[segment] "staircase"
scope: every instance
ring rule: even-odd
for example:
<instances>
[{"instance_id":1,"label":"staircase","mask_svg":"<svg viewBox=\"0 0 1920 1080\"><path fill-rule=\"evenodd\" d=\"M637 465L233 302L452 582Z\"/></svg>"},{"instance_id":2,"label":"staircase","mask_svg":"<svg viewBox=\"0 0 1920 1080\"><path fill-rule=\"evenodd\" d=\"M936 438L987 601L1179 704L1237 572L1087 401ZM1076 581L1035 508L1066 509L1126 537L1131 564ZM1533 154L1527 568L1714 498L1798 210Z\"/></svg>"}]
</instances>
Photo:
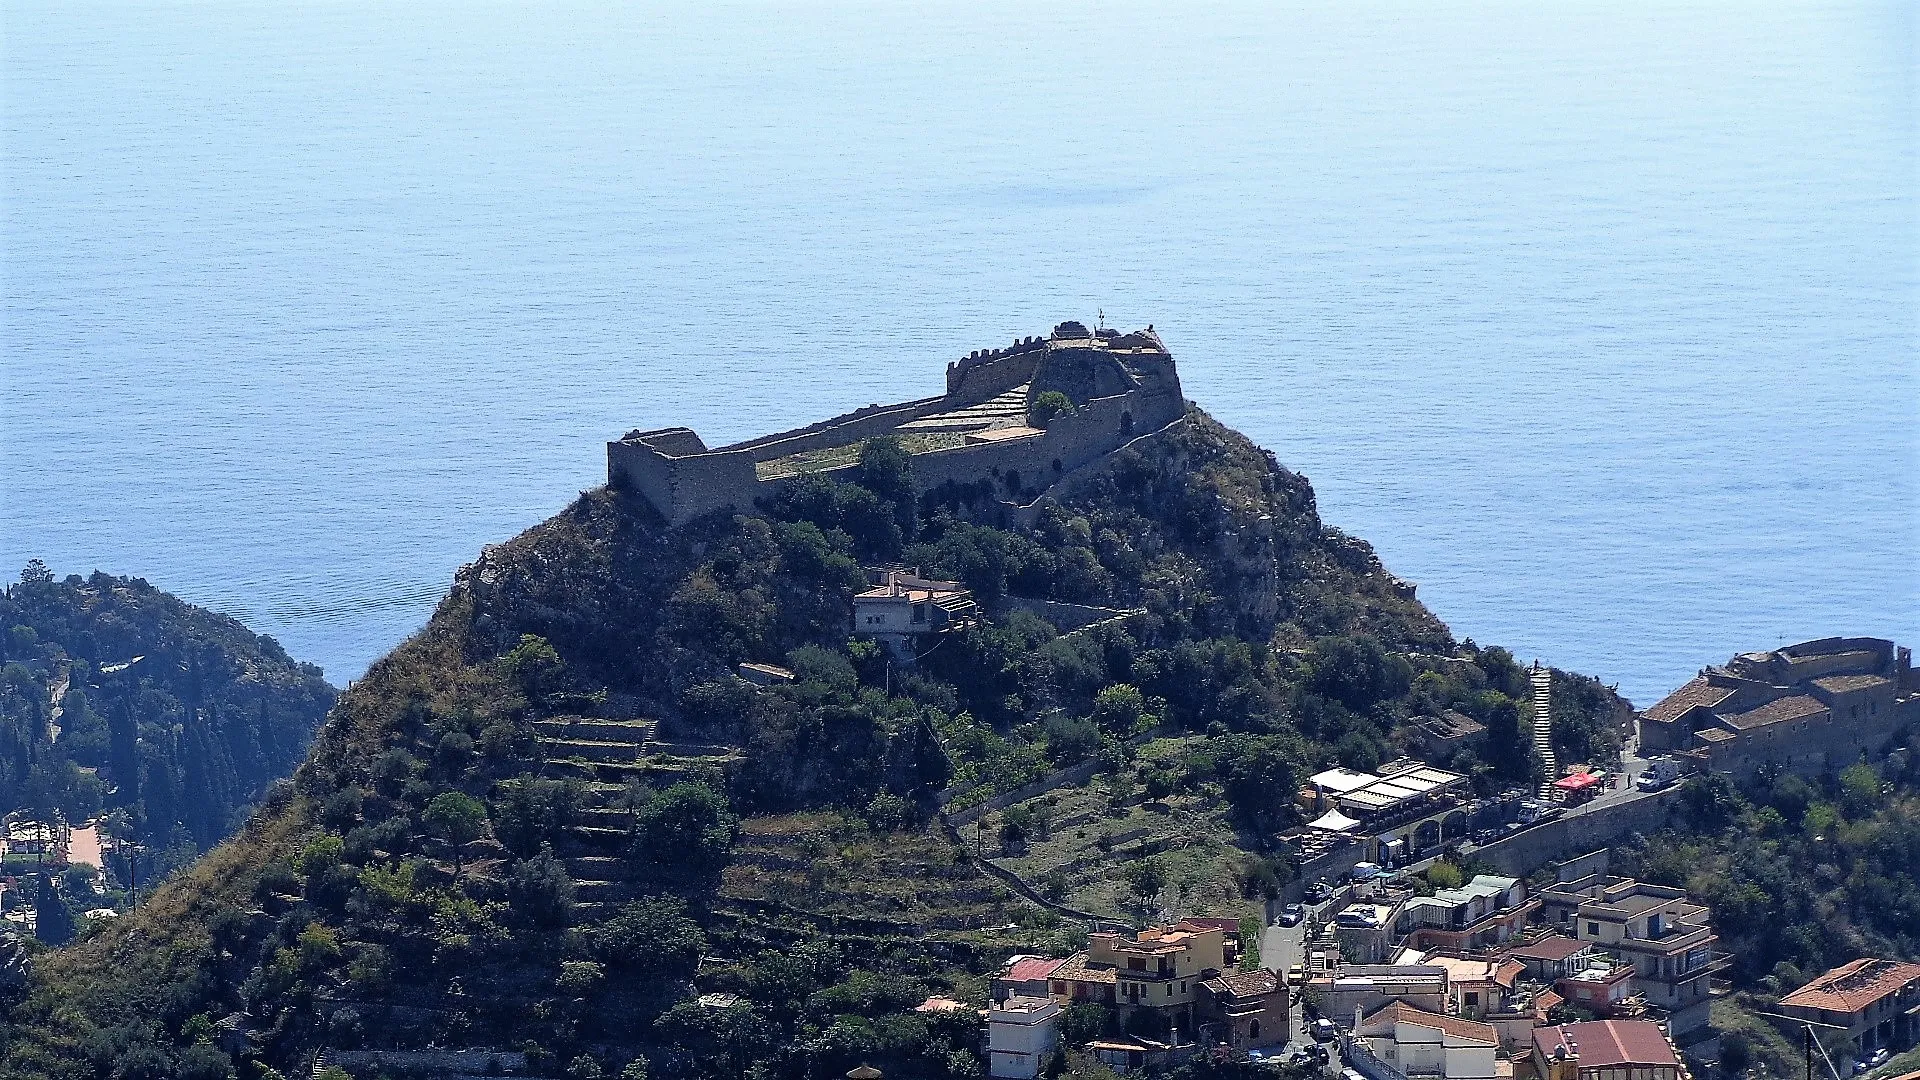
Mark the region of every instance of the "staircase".
<instances>
[{"instance_id":1,"label":"staircase","mask_svg":"<svg viewBox=\"0 0 1920 1080\"><path fill-rule=\"evenodd\" d=\"M633 821L627 795L635 781L658 786L672 783L700 765L721 765L739 758L737 747L661 740L655 720L571 716L537 720L534 724L544 756L543 775L580 781L583 797L574 821L556 847L575 883L576 899L587 908L632 897L635 891L631 879L635 869L629 858Z\"/></svg>"},{"instance_id":2,"label":"staircase","mask_svg":"<svg viewBox=\"0 0 1920 1080\"><path fill-rule=\"evenodd\" d=\"M1533 748L1543 763L1544 775L1537 794L1543 801L1555 798L1556 790L1552 784L1560 775L1551 740L1551 721L1550 706L1551 674L1550 669L1541 668L1536 665L1531 672L1533 723Z\"/></svg>"}]
</instances>

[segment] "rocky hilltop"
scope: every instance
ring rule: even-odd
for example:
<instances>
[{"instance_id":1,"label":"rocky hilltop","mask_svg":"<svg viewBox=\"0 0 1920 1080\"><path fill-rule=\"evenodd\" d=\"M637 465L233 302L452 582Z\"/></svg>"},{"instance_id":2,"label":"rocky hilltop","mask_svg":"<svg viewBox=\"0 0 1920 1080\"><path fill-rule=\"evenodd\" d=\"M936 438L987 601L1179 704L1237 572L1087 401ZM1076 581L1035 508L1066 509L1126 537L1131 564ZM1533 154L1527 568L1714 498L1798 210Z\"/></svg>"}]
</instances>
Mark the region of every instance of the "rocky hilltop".
<instances>
[{"instance_id":1,"label":"rocky hilltop","mask_svg":"<svg viewBox=\"0 0 1920 1080\"><path fill-rule=\"evenodd\" d=\"M1518 728L1524 677L1504 652L1458 643L1362 543L1322 523L1308 482L1196 408L1159 431L1067 476L1014 517L992 491L914 482L915 457L892 435L866 441L849 467L788 482L750 513L722 509L673 526L642 492L600 488L464 569L429 624L343 693L293 784L141 910L36 963L33 983L13 1001L4 1064L17 1077L294 1076L328 1063L352 1073L485 1073L491 1064L547 1076L827 1076L868 1060L920 1076L977 1075L979 1031L971 1016L915 1010L931 994L981 1001L985 974L1011 951L1066 945L1086 928L1016 891L946 825L945 813L1080 764L1096 770L1116 807L1152 797L1193 809L1218 880L1195 878L1186 913L1242 914L1291 869L1267 839L1299 817L1294 797L1304 773L1333 762L1368 769L1405 748L1408 718L1455 709L1491 729L1486 751L1453 763L1487 789L1527 778L1533 764ZM900 658L852 629L852 598L885 566L964 584L978 613ZM1082 866L1059 895L1104 895L1123 870L1120 854Z\"/></svg>"}]
</instances>

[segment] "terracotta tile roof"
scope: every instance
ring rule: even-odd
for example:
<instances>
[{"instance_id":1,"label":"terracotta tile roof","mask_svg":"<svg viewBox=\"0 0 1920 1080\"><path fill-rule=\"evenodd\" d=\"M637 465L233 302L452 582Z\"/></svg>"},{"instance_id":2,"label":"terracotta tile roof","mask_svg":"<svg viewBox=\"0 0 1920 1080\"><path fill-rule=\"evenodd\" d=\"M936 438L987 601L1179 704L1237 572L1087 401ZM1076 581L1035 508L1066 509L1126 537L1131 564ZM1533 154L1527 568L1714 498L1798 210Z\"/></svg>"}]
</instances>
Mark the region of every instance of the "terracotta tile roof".
<instances>
[{"instance_id":1,"label":"terracotta tile roof","mask_svg":"<svg viewBox=\"0 0 1920 1080\"><path fill-rule=\"evenodd\" d=\"M1017 960L1013 963L1003 978L1013 981L1031 981L1044 979L1050 976L1066 962L1066 960L1035 957L1028 957Z\"/></svg>"},{"instance_id":2,"label":"terracotta tile roof","mask_svg":"<svg viewBox=\"0 0 1920 1080\"><path fill-rule=\"evenodd\" d=\"M1116 969L1108 967L1088 967L1088 954L1083 952L1070 957L1052 972L1051 978L1092 983L1117 983Z\"/></svg>"},{"instance_id":3,"label":"terracotta tile roof","mask_svg":"<svg viewBox=\"0 0 1920 1080\"><path fill-rule=\"evenodd\" d=\"M1577 1053L1582 1069L1621 1065L1680 1066L1679 1060L1658 1024L1640 1020L1608 1020L1538 1027L1532 1032L1535 1049L1546 1059L1553 1059L1556 1048L1565 1047L1568 1055Z\"/></svg>"},{"instance_id":4,"label":"terracotta tile roof","mask_svg":"<svg viewBox=\"0 0 1920 1080\"><path fill-rule=\"evenodd\" d=\"M1827 711L1827 706L1809 695L1797 694L1780 698L1748 711L1722 716L1723 721L1742 731L1803 718Z\"/></svg>"},{"instance_id":5,"label":"terracotta tile roof","mask_svg":"<svg viewBox=\"0 0 1920 1080\"><path fill-rule=\"evenodd\" d=\"M1388 1023L1405 1023L1440 1031L1459 1037L1497 1046L1499 1041L1498 1031L1490 1024L1458 1017L1432 1013L1400 1001L1391 1001L1363 1019L1362 1026L1373 1025L1376 1021Z\"/></svg>"},{"instance_id":6,"label":"terracotta tile roof","mask_svg":"<svg viewBox=\"0 0 1920 1080\"><path fill-rule=\"evenodd\" d=\"M1193 928L1203 931L1213 929L1219 929L1237 935L1240 927L1239 919L1229 918L1202 917L1190 917L1181 919L1176 928Z\"/></svg>"},{"instance_id":7,"label":"terracotta tile roof","mask_svg":"<svg viewBox=\"0 0 1920 1080\"><path fill-rule=\"evenodd\" d=\"M1662 722L1674 720L1695 706L1713 707L1732 695L1733 688L1711 684L1703 675L1696 677L1644 712L1645 718Z\"/></svg>"},{"instance_id":8,"label":"terracotta tile roof","mask_svg":"<svg viewBox=\"0 0 1920 1080\"><path fill-rule=\"evenodd\" d=\"M1225 994L1245 998L1271 993L1278 988L1278 977L1271 971L1261 969L1219 976L1203 980L1202 984L1217 995Z\"/></svg>"},{"instance_id":9,"label":"terracotta tile roof","mask_svg":"<svg viewBox=\"0 0 1920 1080\"><path fill-rule=\"evenodd\" d=\"M1780 999L1779 1004L1844 1013L1858 1012L1877 1000L1899 991L1903 986L1920 979L1920 965L1872 958L1861 958L1834 969Z\"/></svg>"},{"instance_id":10,"label":"terracotta tile roof","mask_svg":"<svg viewBox=\"0 0 1920 1080\"><path fill-rule=\"evenodd\" d=\"M1565 936L1556 934L1545 937L1531 944L1510 949L1510 955L1516 958L1556 961L1564 960L1592 947L1592 942L1581 942Z\"/></svg>"},{"instance_id":11,"label":"terracotta tile roof","mask_svg":"<svg viewBox=\"0 0 1920 1080\"><path fill-rule=\"evenodd\" d=\"M1829 676L1812 680L1812 685L1830 693L1845 693L1869 688L1881 685L1889 685L1892 681L1882 676L1869 674L1850 674Z\"/></svg>"}]
</instances>

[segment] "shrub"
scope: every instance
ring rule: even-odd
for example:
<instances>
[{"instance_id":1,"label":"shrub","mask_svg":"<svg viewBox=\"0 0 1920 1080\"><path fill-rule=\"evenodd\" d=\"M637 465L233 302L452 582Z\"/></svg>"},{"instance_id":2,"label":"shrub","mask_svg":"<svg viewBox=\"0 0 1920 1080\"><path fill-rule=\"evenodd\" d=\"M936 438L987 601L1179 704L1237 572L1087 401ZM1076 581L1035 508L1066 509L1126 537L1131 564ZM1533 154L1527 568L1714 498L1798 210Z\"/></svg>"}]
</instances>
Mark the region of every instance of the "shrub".
<instances>
[{"instance_id":1,"label":"shrub","mask_svg":"<svg viewBox=\"0 0 1920 1080\"><path fill-rule=\"evenodd\" d=\"M1069 395L1057 390L1048 390L1036 395L1028 406L1028 422L1031 427L1046 428L1054 418L1061 415L1071 415L1076 409Z\"/></svg>"}]
</instances>

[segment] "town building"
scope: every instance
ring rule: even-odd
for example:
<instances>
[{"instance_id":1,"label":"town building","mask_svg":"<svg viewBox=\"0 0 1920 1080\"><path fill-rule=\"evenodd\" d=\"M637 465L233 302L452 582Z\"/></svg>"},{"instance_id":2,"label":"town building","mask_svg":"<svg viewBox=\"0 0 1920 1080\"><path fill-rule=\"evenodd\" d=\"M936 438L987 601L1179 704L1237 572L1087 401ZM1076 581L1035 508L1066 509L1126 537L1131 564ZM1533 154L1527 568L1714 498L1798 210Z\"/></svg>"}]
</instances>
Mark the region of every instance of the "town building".
<instances>
[{"instance_id":1,"label":"town building","mask_svg":"<svg viewBox=\"0 0 1920 1080\"><path fill-rule=\"evenodd\" d=\"M1560 882L1541 892L1543 909L1565 920L1575 939L1616 954L1633 968L1633 990L1666 1015L1672 1032L1678 1037L1702 1029L1708 1024L1709 975L1725 966L1712 947L1718 940L1711 926L1707 909L1688 900L1683 890L1595 873L1569 882Z\"/></svg>"},{"instance_id":2,"label":"town building","mask_svg":"<svg viewBox=\"0 0 1920 1080\"><path fill-rule=\"evenodd\" d=\"M1433 1077L1443 1080L1491 1080L1500 1074L1497 1056L1500 1039L1493 1025L1456 1016L1426 1011L1397 1000L1355 1019L1353 1038L1372 1055L1406 1078Z\"/></svg>"},{"instance_id":3,"label":"town building","mask_svg":"<svg viewBox=\"0 0 1920 1080\"><path fill-rule=\"evenodd\" d=\"M1902 1049L1920 1039L1920 964L1863 957L1831 970L1780 999L1778 1005L1780 1014L1833 1028L1842 1029L1861 1051L1869 1052L1883 1048Z\"/></svg>"},{"instance_id":4,"label":"town building","mask_svg":"<svg viewBox=\"0 0 1920 1080\"><path fill-rule=\"evenodd\" d=\"M1583 966L1584 959L1593 955L1596 948L1591 942L1582 942L1563 934L1547 934L1527 943L1514 945L1507 950L1507 955L1522 964L1531 978L1550 984Z\"/></svg>"},{"instance_id":5,"label":"town building","mask_svg":"<svg viewBox=\"0 0 1920 1080\"><path fill-rule=\"evenodd\" d=\"M1052 995L1065 1001L1092 1001L1116 1007L1124 1023L1143 1010L1169 1028L1191 1032L1195 1030L1194 1007L1202 980L1234 970L1238 939L1219 926L1183 922L1172 926L1146 929L1132 936L1110 931L1098 932L1089 936L1089 949L1068 958L1048 976Z\"/></svg>"},{"instance_id":6,"label":"town building","mask_svg":"<svg viewBox=\"0 0 1920 1080\"><path fill-rule=\"evenodd\" d=\"M1634 966L1614 954L1594 950L1582 954L1568 963L1566 972L1554 981L1554 987L1567 1001L1601 1018L1615 1019L1638 1018L1646 1013L1646 998L1637 989Z\"/></svg>"},{"instance_id":7,"label":"town building","mask_svg":"<svg viewBox=\"0 0 1920 1080\"><path fill-rule=\"evenodd\" d=\"M1202 980L1195 1014L1206 1040L1244 1050L1284 1044L1289 1040L1289 993L1272 970L1257 969L1252 971L1220 974Z\"/></svg>"},{"instance_id":8,"label":"town building","mask_svg":"<svg viewBox=\"0 0 1920 1080\"><path fill-rule=\"evenodd\" d=\"M1540 901L1528 898L1525 882L1517 878L1478 874L1462 887L1438 890L1431 896L1410 898L1401 908L1398 930L1406 936L1405 944L1417 948L1479 949L1500 944L1512 939L1541 907Z\"/></svg>"},{"instance_id":9,"label":"town building","mask_svg":"<svg viewBox=\"0 0 1920 1080\"><path fill-rule=\"evenodd\" d=\"M1767 766L1807 773L1836 771L1864 757L1877 757L1897 732L1920 721L1920 675L1912 667L1910 649L1876 638L1826 638L1766 652L1744 653L1719 666L1710 667L1638 716L1642 753L1672 753L1692 760L1709 770L1745 775Z\"/></svg>"},{"instance_id":10,"label":"town building","mask_svg":"<svg viewBox=\"0 0 1920 1080\"><path fill-rule=\"evenodd\" d=\"M1015 996L1045 997L1052 993L1050 977L1067 962L1063 959L1025 955L1018 955L1010 958L1005 970L991 983L991 995L994 1000L1003 1001Z\"/></svg>"},{"instance_id":11,"label":"town building","mask_svg":"<svg viewBox=\"0 0 1920 1080\"><path fill-rule=\"evenodd\" d=\"M1430 1012L1445 1013L1448 1009L1448 973L1444 966L1421 964L1394 964L1372 965L1351 964L1313 975L1306 983L1307 991L1317 1000L1323 1015L1340 1018L1353 1016L1356 1012L1370 1013L1393 1001L1402 1001Z\"/></svg>"},{"instance_id":12,"label":"town building","mask_svg":"<svg viewBox=\"0 0 1920 1080\"><path fill-rule=\"evenodd\" d=\"M1639 1020L1608 1020L1543 1026L1534 1030L1532 1040L1532 1065L1538 1080L1686 1080L1687 1074L1675 1048L1658 1024Z\"/></svg>"},{"instance_id":13,"label":"town building","mask_svg":"<svg viewBox=\"0 0 1920 1080\"><path fill-rule=\"evenodd\" d=\"M987 1039L990 1076L1010 1080L1035 1080L1058 1043L1059 1005L1049 996L1029 996L1021 995L992 1003L988 1010Z\"/></svg>"},{"instance_id":14,"label":"town building","mask_svg":"<svg viewBox=\"0 0 1920 1080\"><path fill-rule=\"evenodd\" d=\"M1336 767L1312 775L1310 792L1317 816L1306 829L1349 836L1363 840L1365 861L1395 867L1438 849L1445 841L1461 839L1469 833L1470 817L1466 805L1469 786L1466 776L1410 759L1401 759L1382 767L1376 774Z\"/></svg>"}]
</instances>

